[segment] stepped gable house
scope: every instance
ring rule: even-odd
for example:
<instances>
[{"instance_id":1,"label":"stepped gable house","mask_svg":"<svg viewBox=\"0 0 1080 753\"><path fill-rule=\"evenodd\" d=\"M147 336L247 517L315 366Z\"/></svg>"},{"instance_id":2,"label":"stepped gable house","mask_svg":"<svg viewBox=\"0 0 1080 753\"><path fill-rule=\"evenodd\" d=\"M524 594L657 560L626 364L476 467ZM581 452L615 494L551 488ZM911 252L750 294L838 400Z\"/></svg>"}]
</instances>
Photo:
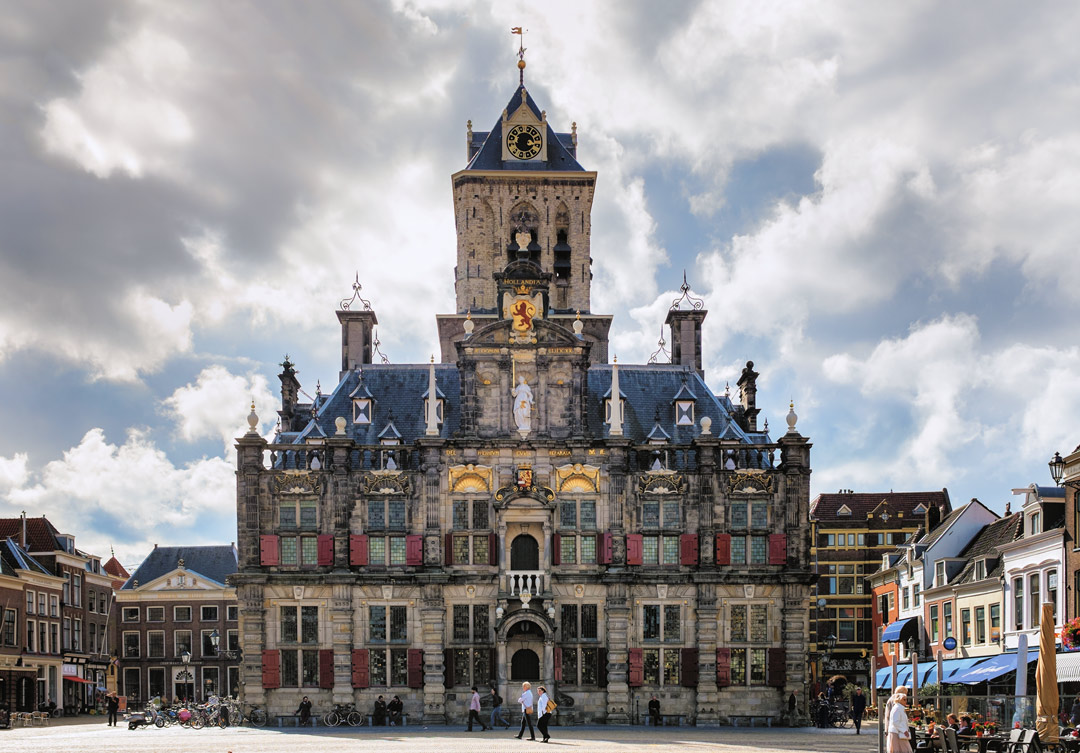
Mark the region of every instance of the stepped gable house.
<instances>
[{"instance_id":1,"label":"stepped gable house","mask_svg":"<svg viewBox=\"0 0 1080 753\"><path fill-rule=\"evenodd\" d=\"M293 363L282 363L280 431L269 445L253 430L238 440L237 496L239 569L230 579L238 591L245 700L290 714L304 693L321 709L350 700L367 711L379 694L401 696L410 721L440 722L463 719L470 686L494 686L511 699L522 680L545 683L559 702L559 722L629 723L643 717L651 694L660 694L666 711L703 724L730 723L734 717L778 717L790 692L805 691L811 569L808 519L810 442L798 433L793 409L785 432L775 441L759 422L754 364L748 362L738 382L738 401L713 393L702 370L701 331L707 313L688 288L667 314L673 362L632 365L609 361L609 316L591 312L591 208L597 175L579 164L577 129L557 134L522 83L487 132L467 130L465 167L451 177L457 234L456 312L437 317L441 362L400 366L379 359L375 311L356 293L335 312L341 324L341 369L336 387L304 404Z\"/></svg>"}]
</instances>

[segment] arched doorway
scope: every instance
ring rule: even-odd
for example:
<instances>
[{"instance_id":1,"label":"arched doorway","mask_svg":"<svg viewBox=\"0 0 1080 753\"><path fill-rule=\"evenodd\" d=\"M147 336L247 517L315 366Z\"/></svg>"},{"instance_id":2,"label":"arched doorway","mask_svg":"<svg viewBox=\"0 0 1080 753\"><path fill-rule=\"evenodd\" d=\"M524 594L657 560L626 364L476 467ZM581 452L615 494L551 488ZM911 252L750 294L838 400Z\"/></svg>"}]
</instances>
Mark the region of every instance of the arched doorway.
<instances>
[{"instance_id":1,"label":"arched doorway","mask_svg":"<svg viewBox=\"0 0 1080 753\"><path fill-rule=\"evenodd\" d=\"M529 681L536 682L540 680L540 659L536 652L527 648L523 648L514 652L511 659L511 674L510 679L514 681Z\"/></svg>"},{"instance_id":2,"label":"arched doorway","mask_svg":"<svg viewBox=\"0 0 1080 753\"><path fill-rule=\"evenodd\" d=\"M510 562L510 569L516 571L535 571L540 569L539 552L539 546L537 541L532 535L522 533L511 541Z\"/></svg>"}]
</instances>

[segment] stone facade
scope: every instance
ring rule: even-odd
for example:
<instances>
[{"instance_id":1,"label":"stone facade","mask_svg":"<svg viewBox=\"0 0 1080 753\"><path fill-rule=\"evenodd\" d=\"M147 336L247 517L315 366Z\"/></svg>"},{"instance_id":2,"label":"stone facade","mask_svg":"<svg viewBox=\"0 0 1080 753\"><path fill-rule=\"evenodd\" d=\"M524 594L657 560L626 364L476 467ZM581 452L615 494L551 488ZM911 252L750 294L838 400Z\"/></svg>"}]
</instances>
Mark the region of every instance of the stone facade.
<instances>
[{"instance_id":1,"label":"stone facade","mask_svg":"<svg viewBox=\"0 0 1080 753\"><path fill-rule=\"evenodd\" d=\"M439 317L441 364L396 365L371 363L370 343L375 314L358 299L343 304L342 368L336 389L304 405L291 362L282 370L282 430L269 445L253 431L237 440L238 573L230 577L239 601L244 697L276 714L292 713L303 694L319 709L350 700L367 712L378 697L400 696L411 722L438 723L464 720L471 686L499 688L513 717L521 680L545 684L559 705L558 722L640 722L652 694L661 698L663 711L702 725L728 723L735 717L779 717L790 692L805 693L811 572L808 518L810 446L788 414L788 431L776 440L757 427L756 376L750 363L739 382L739 403L708 388L701 365L702 304L675 305L668 321L681 347L674 363L631 366L607 363L609 317L590 313L590 213L595 177L576 162L577 134L555 134L522 85L490 133L469 133L469 164L453 180L458 236L457 313Z\"/></svg>"}]
</instances>

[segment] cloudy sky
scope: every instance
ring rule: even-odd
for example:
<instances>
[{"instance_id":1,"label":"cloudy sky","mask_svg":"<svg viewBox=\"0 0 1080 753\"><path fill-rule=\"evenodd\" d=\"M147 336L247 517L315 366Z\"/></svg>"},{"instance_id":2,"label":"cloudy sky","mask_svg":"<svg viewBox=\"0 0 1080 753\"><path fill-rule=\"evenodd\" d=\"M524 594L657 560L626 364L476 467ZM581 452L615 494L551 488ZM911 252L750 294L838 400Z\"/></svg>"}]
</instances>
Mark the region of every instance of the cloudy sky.
<instances>
[{"instance_id":1,"label":"cloudy sky","mask_svg":"<svg viewBox=\"0 0 1080 753\"><path fill-rule=\"evenodd\" d=\"M9 2L0 18L0 380L6 429L0 437L0 515L46 514L86 548L136 564L153 544L226 542L235 538L231 439L242 432L252 396L267 434L273 427L278 364L288 351L308 392L334 385L340 358L335 308L357 273L379 316L382 347L393 362L419 362L436 349L434 314L453 310L454 243L450 174L464 165L466 120L484 131L496 120L516 85L514 25L526 26L527 86L558 130L578 122L580 162L600 174L593 214L594 311L615 313L614 350L624 362L647 360L684 271L710 311L705 327L706 377L718 393L750 358L760 371L759 404L775 429L794 398L801 431L814 441L812 491L948 489L955 503L978 497L1000 512L1014 487L1048 482L1047 459L1080 443L1080 349L1075 338L1080 274L1080 17L1072 3L956 2L462 2L85 2Z\"/></svg>"}]
</instances>

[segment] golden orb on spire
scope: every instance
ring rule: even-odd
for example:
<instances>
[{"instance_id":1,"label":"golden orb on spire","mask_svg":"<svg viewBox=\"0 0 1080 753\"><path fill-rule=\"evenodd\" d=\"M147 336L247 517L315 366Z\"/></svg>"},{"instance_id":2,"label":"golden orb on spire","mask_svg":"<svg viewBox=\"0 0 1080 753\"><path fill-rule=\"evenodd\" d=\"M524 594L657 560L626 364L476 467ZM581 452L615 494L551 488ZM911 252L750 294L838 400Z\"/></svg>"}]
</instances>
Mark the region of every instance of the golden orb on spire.
<instances>
[{"instance_id":1,"label":"golden orb on spire","mask_svg":"<svg viewBox=\"0 0 1080 753\"><path fill-rule=\"evenodd\" d=\"M517 66L520 70L524 70L526 66L526 63L523 59L518 61Z\"/></svg>"}]
</instances>

